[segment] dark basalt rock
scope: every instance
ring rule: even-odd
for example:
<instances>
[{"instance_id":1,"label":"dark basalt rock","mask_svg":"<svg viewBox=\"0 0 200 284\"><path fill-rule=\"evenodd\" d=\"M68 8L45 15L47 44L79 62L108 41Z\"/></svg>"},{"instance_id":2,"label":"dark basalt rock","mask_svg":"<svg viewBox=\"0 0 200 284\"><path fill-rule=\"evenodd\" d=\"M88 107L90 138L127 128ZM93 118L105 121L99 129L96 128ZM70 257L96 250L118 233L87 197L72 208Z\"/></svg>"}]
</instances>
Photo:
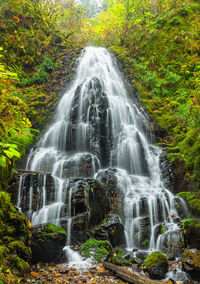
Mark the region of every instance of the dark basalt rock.
<instances>
[{"instance_id":1,"label":"dark basalt rock","mask_svg":"<svg viewBox=\"0 0 200 284\"><path fill-rule=\"evenodd\" d=\"M86 154L81 154L80 157L75 157L70 159L70 158L66 161L65 161L63 165L62 178L77 177L90 177L94 176L95 172L96 172L99 170L100 164L96 156L93 155L89 153L84 153Z\"/></svg>"},{"instance_id":2,"label":"dark basalt rock","mask_svg":"<svg viewBox=\"0 0 200 284\"><path fill-rule=\"evenodd\" d=\"M111 213L121 216L122 220L124 220L124 211L123 202L124 198L123 189L120 189L118 186L117 178L116 173L117 173L117 169L111 168L109 168L104 170L99 171L97 176L96 178L105 185L108 190L109 200L110 198L111 204Z\"/></svg>"},{"instance_id":3,"label":"dark basalt rock","mask_svg":"<svg viewBox=\"0 0 200 284\"><path fill-rule=\"evenodd\" d=\"M139 217L138 223L138 227L136 227L134 232L132 233L135 234L135 243L136 247L143 249L147 249L149 246L149 242L151 233L150 222L149 216L145 216L143 217Z\"/></svg>"},{"instance_id":4,"label":"dark basalt rock","mask_svg":"<svg viewBox=\"0 0 200 284\"><path fill-rule=\"evenodd\" d=\"M119 216L115 214L111 214L113 215L109 215L106 221L106 222L107 223L102 226L105 231L106 231L108 235L108 239L112 245L114 247L118 246L125 245L126 242L124 230L124 227Z\"/></svg>"},{"instance_id":5,"label":"dark basalt rock","mask_svg":"<svg viewBox=\"0 0 200 284\"><path fill-rule=\"evenodd\" d=\"M48 263L52 262L57 263L61 263L66 260L65 255L63 251L64 246L66 245L67 237L65 230L52 224L48 224L44 225L39 225L31 228L31 241L32 259L32 263L34 264L39 262Z\"/></svg>"},{"instance_id":6,"label":"dark basalt rock","mask_svg":"<svg viewBox=\"0 0 200 284\"><path fill-rule=\"evenodd\" d=\"M70 179L66 188L66 199L65 204L68 204L69 193L71 189L71 212L72 220L71 233L72 243L82 242L88 239L87 231L95 226L100 224L104 219L109 212L110 208L110 202L106 187L97 180L93 179ZM67 225L65 221L66 226L63 224L66 219L61 218L61 223L62 227L67 228ZM67 216L67 213L64 215Z\"/></svg>"},{"instance_id":7,"label":"dark basalt rock","mask_svg":"<svg viewBox=\"0 0 200 284\"><path fill-rule=\"evenodd\" d=\"M162 180L166 188L170 189L168 190L173 190L174 188L174 176L172 168L172 164L167 157L165 152L163 151L160 157L159 163L162 177Z\"/></svg>"},{"instance_id":8,"label":"dark basalt rock","mask_svg":"<svg viewBox=\"0 0 200 284\"><path fill-rule=\"evenodd\" d=\"M165 276L168 270L168 262L167 257L163 254L159 252L152 252L145 260L145 266L149 274L150 278L155 279L161 280L161 279L165 278Z\"/></svg>"},{"instance_id":9,"label":"dark basalt rock","mask_svg":"<svg viewBox=\"0 0 200 284\"><path fill-rule=\"evenodd\" d=\"M78 148L79 152L89 152L95 155L101 159L101 163L103 167L109 165L112 141L111 128L111 121L109 109L109 103L107 95L103 92L103 88L102 83L98 78L94 77L87 84L85 92L88 94L83 103L80 102L80 97L81 86L78 86L75 92L75 95L71 106L70 115L70 122L67 129L66 134L66 151L73 151ZM82 108L81 119L83 123L87 124L88 128L88 131L85 143L79 144L77 147L77 140L79 128L80 127L78 119L80 108L80 104Z\"/></svg>"},{"instance_id":10,"label":"dark basalt rock","mask_svg":"<svg viewBox=\"0 0 200 284\"><path fill-rule=\"evenodd\" d=\"M172 163L172 170L174 178L174 183L173 192L176 193L182 192L186 191L186 192L191 190L191 188L197 188L197 184L195 187L195 183L191 180L193 179L190 180L187 178L186 173L185 162L177 159Z\"/></svg>"},{"instance_id":11,"label":"dark basalt rock","mask_svg":"<svg viewBox=\"0 0 200 284\"><path fill-rule=\"evenodd\" d=\"M196 249L187 249L183 252L182 257L182 264L183 270L187 272L191 277L193 279L199 281L200 279L200 251Z\"/></svg>"},{"instance_id":12,"label":"dark basalt rock","mask_svg":"<svg viewBox=\"0 0 200 284\"><path fill-rule=\"evenodd\" d=\"M18 189L20 181L20 175L22 179L22 181L21 202L19 206L26 217L30 218L35 211L40 209L41 207L42 209L43 199L43 195L44 175L45 177L46 191L47 197L46 195L47 205L48 205L54 202L55 198L55 188L54 181L53 177L49 174L27 171L18 171L20 172L14 174L9 184L8 191L11 195L11 201L15 204L17 204L18 194ZM30 190L32 187L32 201L33 199L31 211L30 213Z\"/></svg>"}]
</instances>

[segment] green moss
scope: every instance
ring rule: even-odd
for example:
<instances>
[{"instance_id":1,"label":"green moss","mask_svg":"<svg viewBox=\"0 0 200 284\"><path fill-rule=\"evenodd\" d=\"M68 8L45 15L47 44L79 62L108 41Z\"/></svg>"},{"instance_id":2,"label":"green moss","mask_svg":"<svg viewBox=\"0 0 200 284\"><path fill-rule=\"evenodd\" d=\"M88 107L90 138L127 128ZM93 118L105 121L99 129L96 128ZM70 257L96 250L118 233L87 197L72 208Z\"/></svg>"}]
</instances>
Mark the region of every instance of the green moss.
<instances>
[{"instance_id":1,"label":"green moss","mask_svg":"<svg viewBox=\"0 0 200 284\"><path fill-rule=\"evenodd\" d=\"M92 257L96 260L99 261L101 261L105 259L109 254L112 248L110 243L107 241L96 240L96 239L91 238L85 242L81 247L81 252L82 256L87 258Z\"/></svg>"},{"instance_id":2,"label":"green moss","mask_svg":"<svg viewBox=\"0 0 200 284\"><path fill-rule=\"evenodd\" d=\"M38 228L37 227L35 231L33 227L32 230L32 235L34 235L34 239L41 245L45 242L50 240L57 239L58 235L64 235L67 239L67 234L65 230L62 228L53 224L49 224L51 223L47 224Z\"/></svg>"},{"instance_id":3,"label":"green moss","mask_svg":"<svg viewBox=\"0 0 200 284\"><path fill-rule=\"evenodd\" d=\"M67 235L66 231L62 228L53 224L52 224L48 223L50 224L45 225L43 230L48 233L48 232L51 233L59 233Z\"/></svg>"},{"instance_id":4,"label":"green moss","mask_svg":"<svg viewBox=\"0 0 200 284\"><path fill-rule=\"evenodd\" d=\"M20 276L21 276L28 273L29 271L30 273L30 265L25 261L16 255L11 255L10 258L11 268L14 273L17 267L18 273L16 273Z\"/></svg>"},{"instance_id":5,"label":"green moss","mask_svg":"<svg viewBox=\"0 0 200 284\"><path fill-rule=\"evenodd\" d=\"M114 251L112 253L109 259L111 263L118 265L122 265L131 266L132 264L132 260L133 260L132 258L126 259L124 258L124 254L121 248L116 247Z\"/></svg>"},{"instance_id":6,"label":"green moss","mask_svg":"<svg viewBox=\"0 0 200 284\"><path fill-rule=\"evenodd\" d=\"M145 265L147 269L151 267L155 266L159 264L166 263L168 263L168 260L166 256L160 252L154 252L150 254L145 260Z\"/></svg>"},{"instance_id":7,"label":"green moss","mask_svg":"<svg viewBox=\"0 0 200 284\"><path fill-rule=\"evenodd\" d=\"M21 258L25 260L30 262L31 258L31 251L30 247L25 246L23 242L21 241L15 241L10 243L9 243L8 247L11 252L16 254L17 255Z\"/></svg>"},{"instance_id":8,"label":"green moss","mask_svg":"<svg viewBox=\"0 0 200 284\"><path fill-rule=\"evenodd\" d=\"M185 219L181 224L182 228L185 229L200 229L200 220L195 218L187 218L189 219Z\"/></svg>"},{"instance_id":9,"label":"green moss","mask_svg":"<svg viewBox=\"0 0 200 284\"><path fill-rule=\"evenodd\" d=\"M142 243L142 247L146 247L145 248L149 246L149 241L150 243L149 239L145 239Z\"/></svg>"},{"instance_id":10,"label":"green moss","mask_svg":"<svg viewBox=\"0 0 200 284\"><path fill-rule=\"evenodd\" d=\"M0 266L2 264L3 260L9 252L9 249L5 246L0 246Z\"/></svg>"},{"instance_id":11,"label":"green moss","mask_svg":"<svg viewBox=\"0 0 200 284\"><path fill-rule=\"evenodd\" d=\"M181 192L176 195L179 196L186 200L186 201L188 205L189 209L194 216L200 217L200 192Z\"/></svg>"},{"instance_id":12,"label":"green moss","mask_svg":"<svg viewBox=\"0 0 200 284\"><path fill-rule=\"evenodd\" d=\"M28 237L29 231L28 222L24 215L16 210L10 202L10 198L8 194L0 191L0 239L2 240L0 248L0 264L1 268L0 275L0 279L4 279L5 284L6 283L12 280L14 283L18 283L18 277L25 277L26 273L31 269L29 263L31 259L31 251L28 245Z\"/></svg>"}]
</instances>

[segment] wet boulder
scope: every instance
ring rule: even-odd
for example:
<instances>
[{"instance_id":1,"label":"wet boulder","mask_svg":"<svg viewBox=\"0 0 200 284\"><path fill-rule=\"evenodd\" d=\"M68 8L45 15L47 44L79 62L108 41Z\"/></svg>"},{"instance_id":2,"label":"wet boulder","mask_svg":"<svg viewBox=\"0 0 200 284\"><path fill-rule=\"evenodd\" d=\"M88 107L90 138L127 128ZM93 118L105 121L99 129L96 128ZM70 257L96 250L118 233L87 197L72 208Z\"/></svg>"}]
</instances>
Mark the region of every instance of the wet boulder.
<instances>
[{"instance_id":1,"label":"wet boulder","mask_svg":"<svg viewBox=\"0 0 200 284\"><path fill-rule=\"evenodd\" d=\"M200 281L200 251L196 249L187 249L183 252L182 257L182 266L184 271L188 273L191 277L191 278L195 280Z\"/></svg>"},{"instance_id":2,"label":"wet boulder","mask_svg":"<svg viewBox=\"0 0 200 284\"><path fill-rule=\"evenodd\" d=\"M113 247L124 245L125 245L126 242L124 230L124 227L119 216L115 214L111 214L106 218L105 222L102 227L107 232L108 236L108 238Z\"/></svg>"},{"instance_id":3,"label":"wet boulder","mask_svg":"<svg viewBox=\"0 0 200 284\"><path fill-rule=\"evenodd\" d=\"M160 252L152 252L145 260L145 266L147 271L148 271L150 278L155 279L161 280L161 279L165 278L165 276L168 270L168 261L166 256Z\"/></svg>"},{"instance_id":4,"label":"wet boulder","mask_svg":"<svg viewBox=\"0 0 200 284\"><path fill-rule=\"evenodd\" d=\"M48 223L50 224L40 225L31 228L31 241L32 259L32 263L34 264L39 262L46 263L54 262L55 263L63 262L64 259L65 261L65 256L63 250L64 246L66 245L67 239L67 234L64 229L53 224Z\"/></svg>"}]
</instances>

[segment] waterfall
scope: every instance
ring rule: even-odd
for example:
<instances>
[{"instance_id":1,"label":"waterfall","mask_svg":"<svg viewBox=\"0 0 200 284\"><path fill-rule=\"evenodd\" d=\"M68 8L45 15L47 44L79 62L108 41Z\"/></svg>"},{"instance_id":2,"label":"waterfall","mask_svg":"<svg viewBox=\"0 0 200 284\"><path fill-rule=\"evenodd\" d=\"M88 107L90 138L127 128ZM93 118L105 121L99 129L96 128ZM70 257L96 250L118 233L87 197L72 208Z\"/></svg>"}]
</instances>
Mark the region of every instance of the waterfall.
<instances>
[{"instance_id":1,"label":"waterfall","mask_svg":"<svg viewBox=\"0 0 200 284\"><path fill-rule=\"evenodd\" d=\"M170 245L170 241L179 238L179 228L173 217L178 214L174 195L162 183L159 161L162 150L151 143L150 124L147 117L135 98L127 92L124 80L117 67L115 60L105 48L87 47L81 55L75 79L60 101L55 114L54 121L31 152L27 161L27 170L51 173L55 186L55 192L52 198L53 202L47 202L48 196L46 189L46 178L44 178L41 188L43 199L42 205L30 217L33 225L50 222L60 225L60 215L64 214L68 221L68 245L70 244L71 224L74 214L72 204L72 194L75 189L68 186L69 179L73 177L80 178L88 177L102 179L102 174L109 169L115 169L114 174L117 180L118 187L124 196L123 203L124 211L123 215L125 236L127 250L138 248L152 251L158 249L162 251L164 242ZM33 191L30 187L30 199L29 212L31 215ZM89 169L80 166L87 159L91 165ZM21 197L21 188L19 188L19 200ZM20 180L20 187L24 182ZM62 209L67 205L67 210ZM18 199L18 207L20 202Z\"/></svg>"}]
</instances>

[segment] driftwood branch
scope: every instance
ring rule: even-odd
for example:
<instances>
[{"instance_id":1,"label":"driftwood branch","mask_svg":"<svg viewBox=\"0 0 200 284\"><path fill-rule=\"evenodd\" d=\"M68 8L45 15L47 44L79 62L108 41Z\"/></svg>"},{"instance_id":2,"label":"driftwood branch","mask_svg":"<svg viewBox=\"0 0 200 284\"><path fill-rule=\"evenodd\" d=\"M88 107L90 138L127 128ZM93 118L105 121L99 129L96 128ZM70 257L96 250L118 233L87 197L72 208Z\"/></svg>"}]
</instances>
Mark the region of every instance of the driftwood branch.
<instances>
[{"instance_id":1,"label":"driftwood branch","mask_svg":"<svg viewBox=\"0 0 200 284\"><path fill-rule=\"evenodd\" d=\"M155 281L147 278L143 276L138 273L130 272L128 271L124 268L113 264L108 262L104 262L103 264L104 268L105 268L113 272L116 276L129 283L134 284L155 284L166 283L166 281Z\"/></svg>"}]
</instances>

